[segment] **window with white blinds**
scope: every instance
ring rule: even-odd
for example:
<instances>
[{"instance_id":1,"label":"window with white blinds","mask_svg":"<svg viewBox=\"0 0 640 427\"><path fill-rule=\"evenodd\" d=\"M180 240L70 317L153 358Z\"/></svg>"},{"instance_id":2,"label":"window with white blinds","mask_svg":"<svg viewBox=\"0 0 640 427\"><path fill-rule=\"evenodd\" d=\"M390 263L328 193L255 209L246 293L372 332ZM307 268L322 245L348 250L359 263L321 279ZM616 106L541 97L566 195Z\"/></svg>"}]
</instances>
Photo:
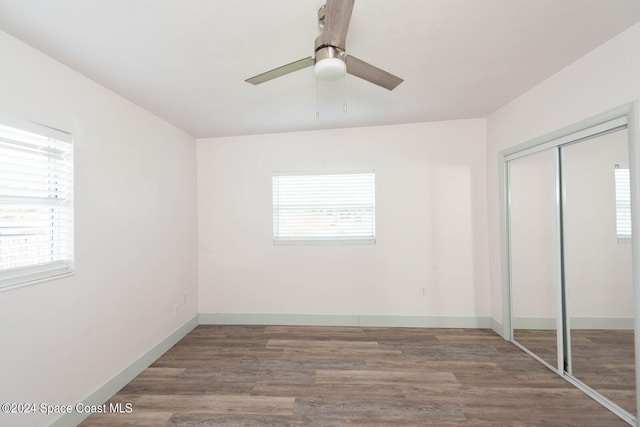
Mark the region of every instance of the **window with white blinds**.
<instances>
[{"instance_id":1,"label":"window with white blinds","mask_svg":"<svg viewBox=\"0 0 640 427\"><path fill-rule=\"evenodd\" d=\"M616 222L617 238L620 240L630 240L632 235L631 210L630 176L630 169L615 167L615 188L616 210Z\"/></svg>"},{"instance_id":2,"label":"window with white blinds","mask_svg":"<svg viewBox=\"0 0 640 427\"><path fill-rule=\"evenodd\" d=\"M71 139L69 134L43 127L29 123L28 130L0 124L0 287L12 285L55 276L71 272L73 259L73 171Z\"/></svg>"},{"instance_id":3,"label":"window with white blinds","mask_svg":"<svg viewBox=\"0 0 640 427\"><path fill-rule=\"evenodd\" d=\"M273 234L274 242L343 243L351 242L358 243L375 243L375 172L370 172L357 173L311 174L301 175L274 173L273 180Z\"/></svg>"}]
</instances>

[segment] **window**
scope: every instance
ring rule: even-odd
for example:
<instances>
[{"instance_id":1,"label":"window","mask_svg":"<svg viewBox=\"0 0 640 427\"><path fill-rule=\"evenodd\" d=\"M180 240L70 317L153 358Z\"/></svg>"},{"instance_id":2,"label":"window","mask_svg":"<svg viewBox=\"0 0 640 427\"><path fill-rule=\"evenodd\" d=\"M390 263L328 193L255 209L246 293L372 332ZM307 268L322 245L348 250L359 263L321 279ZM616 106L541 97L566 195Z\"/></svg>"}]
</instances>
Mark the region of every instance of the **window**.
<instances>
[{"instance_id":1,"label":"window","mask_svg":"<svg viewBox=\"0 0 640 427\"><path fill-rule=\"evenodd\" d=\"M615 188L616 210L616 221L617 239L623 241L631 239L632 228L631 217L631 206L630 183L630 169L620 168L616 165L615 172Z\"/></svg>"},{"instance_id":2,"label":"window","mask_svg":"<svg viewBox=\"0 0 640 427\"><path fill-rule=\"evenodd\" d=\"M299 175L276 173L273 177L273 230L274 242L292 242L335 243L348 242L375 243L375 176L374 172L360 173L311 174Z\"/></svg>"},{"instance_id":3,"label":"window","mask_svg":"<svg viewBox=\"0 0 640 427\"><path fill-rule=\"evenodd\" d=\"M13 120L10 127L0 123L0 287L51 277L71 272L73 256L73 172L71 138L68 134L31 123L20 123L17 127Z\"/></svg>"}]
</instances>

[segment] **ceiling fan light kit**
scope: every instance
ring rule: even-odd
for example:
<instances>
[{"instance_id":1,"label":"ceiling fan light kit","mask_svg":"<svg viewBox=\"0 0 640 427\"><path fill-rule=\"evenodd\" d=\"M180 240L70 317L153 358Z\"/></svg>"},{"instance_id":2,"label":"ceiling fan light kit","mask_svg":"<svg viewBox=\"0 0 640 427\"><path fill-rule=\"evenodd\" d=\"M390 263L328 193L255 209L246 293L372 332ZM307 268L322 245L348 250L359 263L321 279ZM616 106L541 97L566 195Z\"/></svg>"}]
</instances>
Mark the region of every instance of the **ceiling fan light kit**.
<instances>
[{"instance_id":1,"label":"ceiling fan light kit","mask_svg":"<svg viewBox=\"0 0 640 427\"><path fill-rule=\"evenodd\" d=\"M334 47L328 46L320 49L316 52L314 71L316 78L323 81L336 81L344 78L347 72L347 68L346 64L342 58L344 55L344 51L340 51Z\"/></svg>"},{"instance_id":2,"label":"ceiling fan light kit","mask_svg":"<svg viewBox=\"0 0 640 427\"><path fill-rule=\"evenodd\" d=\"M342 79L347 73L363 79L386 89L392 90L404 81L398 77L346 53L345 45L348 29L355 0L327 0L326 4L321 7L318 12L318 23L322 32L315 42L315 56L302 59L255 76L246 80L246 82L256 85L307 67L314 65L314 74L318 80L333 81Z\"/></svg>"}]
</instances>

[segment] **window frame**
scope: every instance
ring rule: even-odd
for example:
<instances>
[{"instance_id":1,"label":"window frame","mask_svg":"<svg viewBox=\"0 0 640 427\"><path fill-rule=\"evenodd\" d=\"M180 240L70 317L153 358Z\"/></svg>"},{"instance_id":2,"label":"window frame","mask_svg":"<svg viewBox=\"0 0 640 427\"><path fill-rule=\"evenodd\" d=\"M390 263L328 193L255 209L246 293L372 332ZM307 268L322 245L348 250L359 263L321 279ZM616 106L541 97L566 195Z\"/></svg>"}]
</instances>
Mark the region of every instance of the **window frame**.
<instances>
[{"instance_id":1,"label":"window frame","mask_svg":"<svg viewBox=\"0 0 640 427\"><path fill-rule=\"evenodd\" d=\"M272 236L273 244L277 246L281 245L285 246L294 245L317 245L321 246L342 245L375 245L377 237L376 207L376 171L372 169L364 170L338 170L316 171L276 171L272 172ZM333 236L325 237L317 236L316 238L307 236L303 238L280 237L276 235L276 221L277 213L276 198L274 190L274 178L282 176L294 176L298 177L317 176L348 175L363 175L368 174L372 175L372 182L373 186L371 203L373 228L371 236L362 237L352 236L347 236L343 238Z\"/></svg>"},{"instance_id":2,"label":"window frame","mask_svg":"<svg viewBox=\"0 0 640 427\"><path fill-rule=\"evenodd\" d=\"M67 185L50 194L51 202L33 199L25 201L25 206L41 206L52 210L57 209L55 215L63 215L65 219L57 219L50 227L50 233L56 241L51 246L56 248L63 247L64 257L52 257L51 261L43 262L39 260L27 265L0 268L0 291L66 277L74 274L75 267L74 258L75 247L74 236L74 147L73 138L70 133L34 122L0 114L0 125L9 128L19 134L25 134L24 142L31 138L49 140L54 140L56 144L63 144L66 149L63 153ZM17 197L4 193L0 198L0 205L11 206L11 199ZM13 146L19 146L22 139L18 138L6 138L6 142L11 139L17 142ZM60 220L65 221L68 225L60 228ZM61 194L66 196L62 199L57 198ZM10 141L6 145L13 145ZM47 174L51 173L48 168Z\"/></svg>"},{"instance_id":3,"label":"window frame","mask_svg":"<svg viewBox=\"0 0 640 427\"><path fill-rule=\"evenodd\" d=\"M630 168L626 167L620 167L620 165L615 165L614 172L615 198L616 233L618 243L622 243L631 244L633 229L631 207L631 183ZM620 176L621 172L625 176ZM624 184L620 181L624 179Z\"/></svg>"}]
</instances>

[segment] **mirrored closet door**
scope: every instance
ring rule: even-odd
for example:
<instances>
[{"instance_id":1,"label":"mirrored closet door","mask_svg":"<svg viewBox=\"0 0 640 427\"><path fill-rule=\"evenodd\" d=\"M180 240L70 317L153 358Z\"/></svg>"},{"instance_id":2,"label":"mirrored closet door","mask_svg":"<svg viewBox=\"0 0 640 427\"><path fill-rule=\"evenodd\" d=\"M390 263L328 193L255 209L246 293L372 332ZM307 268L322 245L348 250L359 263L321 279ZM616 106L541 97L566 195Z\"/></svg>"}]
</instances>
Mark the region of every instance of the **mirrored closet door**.
<instances>
[{"instance_id":1,"label":"mirrored closet door","mask_svg":"<svg viewBox=\"0 0 640 427\"><path fill-rule=\"evenodd\" d=\"M634 306L630 218L628 131L624 129L577 143L561 147L563 196L563 235L567 338L569 353L567 372L580 381L632 414L636 413L634 350Z\"/></svg>"},{"instance_id":2,"label":"mirrored closet door","mask_svg":"<svg viewBox=\"0 0 640 427\"><path fill-rule=\"evenodd\" d=\"M556 241L557 228L556 207L557 192L556 179L556 154L554 150L547 150L512 160L508 163L510 238L511 283L513 339L547 363L556 370L558 366L558 326L557 315L559 298Z\"/></svg>"},{"instance_id":3,"label":"mirrored closet door","mask_svg":"<svg viewBox=\"0 0 640 427\"><path fill-rule=\"evenodd\" d=\"M511 336L513 342L631 424L636 425L637 404L636 387L635 314L633 268L629 141L625 116L573 134L505 154L505 217L507 233Z\"/></svg>"}]
</instances>

